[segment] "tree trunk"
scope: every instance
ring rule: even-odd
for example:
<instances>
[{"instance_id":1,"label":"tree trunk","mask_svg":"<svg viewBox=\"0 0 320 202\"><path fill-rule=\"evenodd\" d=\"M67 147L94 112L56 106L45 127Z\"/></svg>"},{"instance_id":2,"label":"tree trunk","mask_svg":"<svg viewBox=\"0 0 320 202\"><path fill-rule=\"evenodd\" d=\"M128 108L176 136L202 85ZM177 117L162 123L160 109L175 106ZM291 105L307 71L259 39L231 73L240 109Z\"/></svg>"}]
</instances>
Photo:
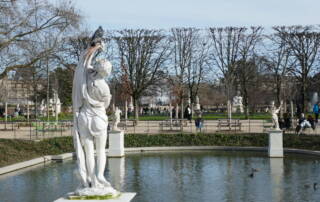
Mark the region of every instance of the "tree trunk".
<instances>
[{"instance_id":1,"label":"tree trunk","mask_svg":"<svg viewBox=\"0 0 320 202\"><path fill-rule=\"evenodd\" d=\"M301 106L302 104L301 108L303 114L304 113L306 112L305 100L306 98L305 94L306 90L306 85L304 80L303 78L301 93Z\"/></svg>"},{"instance_id":2,"label":"tree trunk","mask_svg":"<svg viewBox=\"0 0 320 202\"><path fill-rule=\"evenodd\" d=\"M184 108L183 99L181 102L181 111L180 109L181 113L181 119L184 119Z\"/></svg>"},{"instance_id":3,"label":"tree trunk","mask_svg":"<svg viewBox=\"0 0 320 202\"><path fill-rule=\"evenodd\" d=\"M138 124L139 118L139 106L138 101L136 97L133 97L133 98L135 109L134 108L135 114L135 119L137 124Z\"/></svg>"}]
</instances>

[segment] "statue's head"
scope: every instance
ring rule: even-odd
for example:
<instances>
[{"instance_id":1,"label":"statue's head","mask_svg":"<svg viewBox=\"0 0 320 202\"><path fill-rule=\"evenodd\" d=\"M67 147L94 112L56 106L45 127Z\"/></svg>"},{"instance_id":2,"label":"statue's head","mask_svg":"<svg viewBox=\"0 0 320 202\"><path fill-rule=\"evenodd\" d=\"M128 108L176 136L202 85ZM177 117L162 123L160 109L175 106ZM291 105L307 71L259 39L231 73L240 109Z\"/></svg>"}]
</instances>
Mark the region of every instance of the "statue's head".
<instances>
[{"instance_id":1,"label":"statue's head","mask_svg":"<svg viewBox=\"0 0 320 202\"><path fill-rule=\"evenodd\" d=\"M275 102L273 101L271 101L271 106L272 108L275 104Z\"/></svg>"},{"instance_id":2,"label":"statue's head","mask_svg":"<svg viewBox=\"0 0 320 202\"><path fill-rule=\"evenodd\" d=\"M107 60L105 59L101 59L97 61L97 64L95 68L99 75L104 78L105 77L109 76L111 72L112 68L112 64Z\"/></svg>"}]
</instances>

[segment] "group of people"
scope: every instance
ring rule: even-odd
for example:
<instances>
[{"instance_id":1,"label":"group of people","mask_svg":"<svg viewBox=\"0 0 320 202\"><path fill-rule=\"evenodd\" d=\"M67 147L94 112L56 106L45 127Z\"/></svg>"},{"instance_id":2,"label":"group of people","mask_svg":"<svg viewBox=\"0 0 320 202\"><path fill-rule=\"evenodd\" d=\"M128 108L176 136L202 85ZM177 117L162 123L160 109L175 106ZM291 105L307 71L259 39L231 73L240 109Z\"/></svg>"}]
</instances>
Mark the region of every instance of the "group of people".
<instances>
[{"instance_id":1,"label":"group of people","mask_svg":"<svg viewBox=\"0 0 320 202\"><path fill-rule=\"evenodd\" d=\"M309 114L306 119L305 114L301 113L300 115L296 129L296 133L299 134L305 129L308 128L312 128L314 131L316 127L317 122L318 124L319 112L319 102L315 104L314 105L313 107L314 119L313 116Z\"/></svg>"}]
</instances>

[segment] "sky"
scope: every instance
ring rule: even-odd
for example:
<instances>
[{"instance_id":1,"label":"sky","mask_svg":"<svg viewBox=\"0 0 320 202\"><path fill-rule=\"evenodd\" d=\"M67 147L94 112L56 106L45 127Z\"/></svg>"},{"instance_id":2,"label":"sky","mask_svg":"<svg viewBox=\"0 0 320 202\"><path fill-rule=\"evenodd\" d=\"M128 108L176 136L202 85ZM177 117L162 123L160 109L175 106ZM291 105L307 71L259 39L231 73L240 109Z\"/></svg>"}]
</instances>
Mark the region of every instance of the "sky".
<instances>
[{"instance_id":1,"label":"sky","mask_svg":"<svg viewBox=\"0 0 320 202\"><path fill-rule=\"evenodd\" d=\"M202 28L232 26L255 26L260 25L266 27L271 27L277 25L302 25L319 24L320 20L320 0L110 0L74 0L76 6L80 9L91 29L101 25L105 28L110 29L137 28L151 28L168 29L174 27L193 27Z\"/></svg>"}]
</instances>

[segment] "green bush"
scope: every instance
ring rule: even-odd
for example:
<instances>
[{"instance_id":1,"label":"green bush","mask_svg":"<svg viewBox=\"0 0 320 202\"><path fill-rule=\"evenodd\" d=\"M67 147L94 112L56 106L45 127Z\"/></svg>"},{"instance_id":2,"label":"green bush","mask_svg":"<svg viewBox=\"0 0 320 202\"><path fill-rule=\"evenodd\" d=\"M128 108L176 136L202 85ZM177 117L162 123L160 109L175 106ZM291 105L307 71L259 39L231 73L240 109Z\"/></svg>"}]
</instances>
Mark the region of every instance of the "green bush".
<instances>
[{"instance_id":1,"label":"green bush","mask_svg":"<svg viewBox=\"0 0 320 202\"><path fill-rule=\"evenodd\" d=\"M126 134L125 137L125 147L139 147L162 146L222 146L267 146L268 140L266 134L159 134L155 135L139 134L140 135L134 134Z\"/></svg>"}]
</instances>

